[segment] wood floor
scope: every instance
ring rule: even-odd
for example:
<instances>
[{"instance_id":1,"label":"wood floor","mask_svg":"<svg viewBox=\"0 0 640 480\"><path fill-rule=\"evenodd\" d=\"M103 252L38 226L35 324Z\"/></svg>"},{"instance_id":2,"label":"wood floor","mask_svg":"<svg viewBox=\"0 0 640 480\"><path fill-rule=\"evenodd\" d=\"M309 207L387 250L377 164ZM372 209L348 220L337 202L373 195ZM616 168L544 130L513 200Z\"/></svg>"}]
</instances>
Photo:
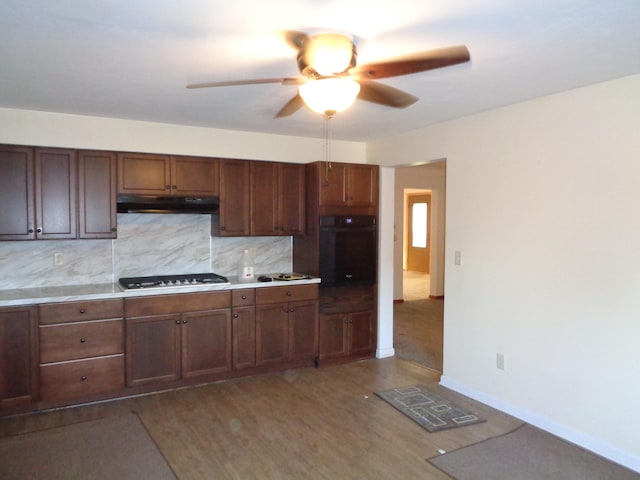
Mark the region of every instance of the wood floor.
<instances>
[{"instance_id":1,"label":"wood floor","mask_svg":"<svg viewBox=\"0 0 640 480\"><path fill-rule=\"evenodd\" d=\"M55 427L133 411L137 413L178 477L184 479L445 479L450 478L430 465L425 459L438 455L438 449L448 451L510 431L522 423L518 420L438 386L439 374L433 370L396 358L369 360L342 365L292 370L282 373L231 380L189 389L11 418L0 419L0 437ZM377 397L372 392L419 383L436 386L441 394L487 419L485 423L430 434Z\"/></svg>"}]
</instances>

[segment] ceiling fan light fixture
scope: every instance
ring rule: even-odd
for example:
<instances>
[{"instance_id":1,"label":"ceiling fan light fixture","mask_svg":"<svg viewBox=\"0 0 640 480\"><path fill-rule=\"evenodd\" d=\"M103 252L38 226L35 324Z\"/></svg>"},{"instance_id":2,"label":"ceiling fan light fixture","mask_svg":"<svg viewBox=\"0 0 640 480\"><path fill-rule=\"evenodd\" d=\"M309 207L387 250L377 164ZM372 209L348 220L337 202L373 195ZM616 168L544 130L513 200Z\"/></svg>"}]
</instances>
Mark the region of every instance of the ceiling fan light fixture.
<instances>
[{"instance_id":1,"label":"ceiling fan light fixture","mask_svg":"<svg viewBox=\"0 0 640 480\"><path fill-rule=\"evenodd\" d=\"M312 110L318 113L330 116L337 112L343 111L352 105L359 93L360 89L359 83L349 78L335 77L328 77L307 82L299 87L299 93L307 106Z\"/></svg>"},{"instance_id":2,"label":"ceiling fan light fixture","mask_svg":"<svg viewBox=\"0 0 640 480\"><path fill-rule=\"evenodd\" d=\"M320 34L310 38L305 50L305 57L307 64L313 68L320 76L329 76L341 73L355 65L355 52L353 43L348 37L338 34Z\"/></svg>"}]
</instances>

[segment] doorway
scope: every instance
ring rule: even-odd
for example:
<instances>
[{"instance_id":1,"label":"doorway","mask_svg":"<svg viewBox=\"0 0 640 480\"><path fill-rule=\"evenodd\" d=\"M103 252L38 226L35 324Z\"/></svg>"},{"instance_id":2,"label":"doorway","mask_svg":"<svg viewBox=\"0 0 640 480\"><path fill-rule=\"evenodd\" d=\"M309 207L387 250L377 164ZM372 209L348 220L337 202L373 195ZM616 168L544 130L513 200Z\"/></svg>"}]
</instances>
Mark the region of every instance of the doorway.
<instances>
[{"instance_id":1,"label":"doorway","mask_svg":"<svg viewBox=\"0 0 640 480\"><path fill-rule=\"evenodd\" d=\"M399 281L395 283L394 294L393 332L395 354L400 358L411 361L441 372L443 367L443 333L444 317L443 298L445 178L446 173L445 162L434 164L396 168L395 195L395 216L396 232L394 274Z\"/></svg>"}]
</instances>

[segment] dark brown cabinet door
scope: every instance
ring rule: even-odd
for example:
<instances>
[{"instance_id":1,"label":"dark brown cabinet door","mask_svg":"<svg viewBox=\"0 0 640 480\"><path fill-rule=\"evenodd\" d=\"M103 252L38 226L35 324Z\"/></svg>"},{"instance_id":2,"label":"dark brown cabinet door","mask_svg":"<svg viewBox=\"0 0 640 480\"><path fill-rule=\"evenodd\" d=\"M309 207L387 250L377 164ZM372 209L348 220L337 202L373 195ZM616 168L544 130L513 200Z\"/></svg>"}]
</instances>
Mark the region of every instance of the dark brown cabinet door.
<instances>
[{"instance_id":1,"label":"dark brown cabinet door","mask_svg":"<svg viewBox=\"0 0 640 480\"><path fill-rule=\"evenodd\" d=\"M280 164L279 186L278 188L280 193L279 200L279 231L281 235L300 235L305 233L305 170L304 165L288 164Z\"/></svg>"},{"instance_id":2,"label":"dark brown cabinet door","mask_svg":"<svg viewBox=\"0 0 640 480\"><path fill-rule=\"evenodd\" d=\"M77 156L74 150L46 148L36 148L35 153L35 200L36 238L45 239L71 239L77 237L76 193L77 189Z\"/></svg>"},{"instance_id":3,"label":"dark brown cabinet door","mask_svg":"<svg viewBox=\"0 0 640 480\"><path fill-rule=\"evenodd\" d=\"M36 307L9 307L0 309L0 409L26 403L36 400L38 395L38 344Z\"/></svg>"},{"instance_id":4,"label":"dark brown cabinet door","mask_svg":"<svg viewBox=\"0 0 640 480\"><path fill-rule=\"evenodd\" d=\"M339 314L321 315L319 325L319 355L320 359L342 357L348 355L348 329L349 323L348 318L348 314Z\"/></svg>"},{"instance_id":5,"label":"dark brown cabinet door","mask_svg":"<svg viewBox=\"0 0 640 480\"><path fill-rule=\"evenodd\" d=\"M250 232L250 161L221 159L220 164L220 199L219 214L212 216L212 231L215 235L224 236L248 236Z\"/></svg>"},{"instance_id":6,"label":"dark brown cabinet door","mask_svg":"<svg viewBox=\"0 0 640 480\"><path fill-rule=\"evenodd\" d=\"M303 234L305 225L305 170L303 165L252 161L251 166L251 235L290 235Z\"/></svg>"},{"instance_id":7,"label":"dark brown cabinet door","mask_svg":"<svg viewBox=\"0 0 640 480\"><path fill-rule=\"evenodd\" d=\"M254 306L233 308L232 313L233 363L233 368L237 370L256 366L256 331L255 310Z\"/></svg>"},{"instance_id":8,"label":"dark brown cabinet door","mask_svg":"<svg viewBox=\"0 0 640 480\"><path fill-rule=\"evenodd\" d=\"M365 311L361 312L354 312L349 315L349 337L349 352L351 356L368 356L373 352L374 346L374 333L375 329L374 322L375 315L373 311Z\"/></svg>"},{"instance_id":9,"label":"dark brown cabinet door","mask_svg":"<svg viewBox=\"0 0 640 480\"><path fill-rule=\"evenodd\" d=\"M279 185L279 175L280 169L278 163L250 161L251 183L251 235L280 235L279 205L280 204Z\"/></svg>"},{"instance_id":10,"label":"dark brown cabinet door","mask_svg":"<svg viewBox=\"0 0 640 480\"><path fill-rule=\"evenodd\" d=\"M273 363L286 362L288 358L289 345L288 336L289 331L288 322L287 304L274 304L272 305L262 305L256 306L256 365L263 365Z\"/></svg>"},{"instance_id":11,"label":"dark brown cabinet door","mask_svg":"<svg viewBox=\"0 0 640 480\"><path fill-rule=\"evenodd\" d=\"M377 207L378 197L378 167L373 165L333 163L319 162L317 166L317 172L319 195L319 207Z\"/></svg>"},{"instance_id":12,"label":"dark brown cabinet door","mask_svg":"<svg viewBox=\"0 0 640 480\"><path fill-rule=\"evenodd\" d=\"M35 238L34 179L33 150L25 147L0 146L0 240L27 240Z\"/></svg>"},{"instance_id":13,"label":"dark brown cabinet door","mask_svg":"<svg viewBox=\"0 0 640 480\"><path fill-rule=\"evenodd\" d=\"M377 166L353 164L348 166L347 191L347 202L349 206L356 207L369 207L377 205L378 189L378 180L377 176L378 170Z\"/></svg>"},{"instance_id":14,"label":"dark brown cabinet door","mask_svg":"<svg viewBox=\"0 0 640 480\"><path fill-rule=\"evenodd\" d=\"M118 158L118 193L131 194L164 195L170 195L172 190L170 156L164 155L125 153L119 153Z\"/></svg>"},{"instance_id":15,"label":"dark brown cabinet door","mask_svg":"<svg viewBox=\"0 0 640 480\"><path fill-rule=\"evenodd\" d=\"M226 309L182 314L182 378L188 378L208 374L220 373L231 370L231 324L230 311Z\"/></svg>"},{"instance_id":16,"label":"dark brown cabinet door","mask_svg":"<svg viewBox=\"0 0 640 480\"><path fill-rule=\"evenodd\" d=\"M289 327L289 360L312 359L318 357L318 302L314 301L310 302L293 302L288 305Z\"/></svg>"},{"instance_id":17,"label":"dark brown cabinet door","mask_svg":"<svg viewBox=\"0 0 640 480\"><path fill-rule=\"evenodd\" d=\"M180 316L170 314L136 318L126 320L126 360L127 386L133 386L154 383L174 381L180 378L181 344L181 339L180 335L182 322Z\"/></svg>"},{"instance_id":18,"label":"dark brown cabinet door","mask_svg":"<svg viewBox=\"0 0 640 480\"><path fill-rule=\"evenodd\" d=\"M81 151L78 155L78 192L79 238L116 238L117 234L116 195L116 154L111 152Z\"/></svg>"},{"instance_id":19,"label":"dark brown cabinet door","mask_svg":"<svg viewBox=\"0 0 640 480\"><path fill-rule=\"evenodd\" d=\"M328 164L325 162L318 163L319 195L319 206L344 206L347 201L347 165L335 163Z\"/></svg>"},{"instance_id":20,"label":"dark brown cabinet door","mask_svg":"<svg viewBox=\"0 0 640 480\"><path fill-rule=\"evenodd\" d=\"M218 196L219 192L219 159L195 157L171 157L171 186L173 194L192 196Z\"/></svg>"}]
</instances>

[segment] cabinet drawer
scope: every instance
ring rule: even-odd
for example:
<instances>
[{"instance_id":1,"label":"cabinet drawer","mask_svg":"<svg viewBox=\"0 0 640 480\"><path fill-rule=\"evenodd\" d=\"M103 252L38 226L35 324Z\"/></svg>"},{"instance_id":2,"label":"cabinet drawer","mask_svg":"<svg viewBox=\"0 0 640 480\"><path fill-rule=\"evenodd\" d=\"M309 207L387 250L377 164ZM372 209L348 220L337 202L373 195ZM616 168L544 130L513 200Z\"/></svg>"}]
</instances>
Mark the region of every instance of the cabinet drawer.
<instances>
[{"instance_id":1,"label":"cabinet drawer","mask_svg":"<svg viewBox=\"0 0 640 480\"><path fill-rule=\"evenodd\" d=\"M59 323L63 323L112 318L123 318L123 304L122 299L110 299L108 300L85 301L44 304L39 306L39 316L41 325L45 325Z\"/></svg>"},{"instance_id":2,"label":"cabinet drawer","mask_svg":"<svg viewBox=\"0 0 640 480\"><path fill-rule=\"evenodd\" d=\"M127 298L125 301L126 318L196 311L202 311L229 308L231 304L231 298L229 290L224 292L188 293L182 294L160 295L147 297Z\"/></svg>"},{"instance_id":3,"label":"cabinet drawer","mask_svg":"<svg viewBox=\"0 0 640 480\"><path fill-rule=\"evenodd\" d=\"M101 321L82 322L58 325L48 325L40 327L40 363L46 363L123 353L124 349L124 320L105 320Z\"/></svg>"},{"instance_id":4,"label":"cabinet drawer","mask_svg":"<svg viewBox=\"0 0 640 480\"><path fill-rule=\"evenodd\" d=\"M232 307L238 307L250 305L255 305L255 289L240 289L238 290L232 290Z\"/></svg>"},{"instance_id":5,"label":"cabinet drawer","mask_svg":"<svg viewBox=\"0 0 640 480\"><path fill-rule=\"evenodd\" d=\"M256 304L263 304L278 303L303 300L316 299L318 298L318 284L310 284L308 285L284 286L260 288L256 289Z\"/></svg>"},{"instance_id":6,"label":"cabinet drawer","mask_svg":"<svg viewBox=\"0 0 640 480\"><path fill-rule=\"evenodd\" d=\"M124 354L115 356L103 357L44 365L40 367L41 390L41 396L44 401L84 397L88 395L124 389Z\"/></svg>"}]
</instances>

